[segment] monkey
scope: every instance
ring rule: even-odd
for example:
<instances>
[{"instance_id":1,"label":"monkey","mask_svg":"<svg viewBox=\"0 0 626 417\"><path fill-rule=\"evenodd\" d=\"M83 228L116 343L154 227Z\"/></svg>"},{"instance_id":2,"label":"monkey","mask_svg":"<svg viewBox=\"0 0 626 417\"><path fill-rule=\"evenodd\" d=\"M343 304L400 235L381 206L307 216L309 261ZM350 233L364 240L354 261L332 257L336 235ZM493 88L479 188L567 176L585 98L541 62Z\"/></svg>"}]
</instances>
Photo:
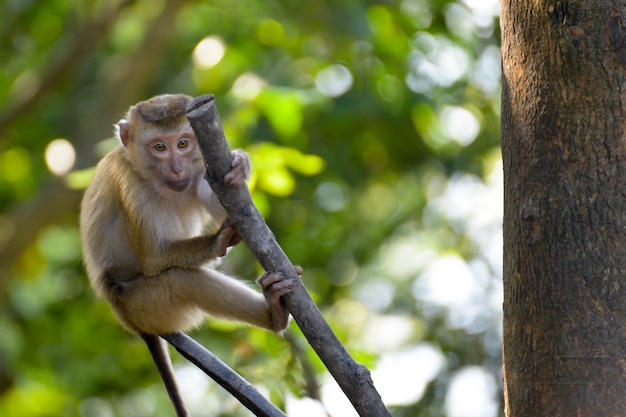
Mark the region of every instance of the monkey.
<instances>
[{"instance_id":1,"label":"monkey","mask_svg":"<svg viewBox=\"0 0 626 417\"><path fill-rule=\"evenodd\" d=\"M82 199L80 215L80 230L85 268L91 285L97 296L106 299L123 327L141 336L147 345L179 417L190 416L177 387L165 342L159 335L188 330L198 326L209 316L241 321L276 332L282 331L288 325L289 313L280 298L296 289L297 282L293 279L287 279L279 272L265 272L257 281L262 288L263 294L216 270L213 264L242 239L227 217L227 213L205 178L205 164L195 136L186 116L186 109L193 98L182 94L165 94L135 104L115 126L115 134L121 143L97 164L94 176ZM244 187L252 169L249 157L244 151L234 150L230 170L224 177L225 184L232 187ZM302 275L302 268L294 267L298 274Z\"/></svg>"}]
</instances>

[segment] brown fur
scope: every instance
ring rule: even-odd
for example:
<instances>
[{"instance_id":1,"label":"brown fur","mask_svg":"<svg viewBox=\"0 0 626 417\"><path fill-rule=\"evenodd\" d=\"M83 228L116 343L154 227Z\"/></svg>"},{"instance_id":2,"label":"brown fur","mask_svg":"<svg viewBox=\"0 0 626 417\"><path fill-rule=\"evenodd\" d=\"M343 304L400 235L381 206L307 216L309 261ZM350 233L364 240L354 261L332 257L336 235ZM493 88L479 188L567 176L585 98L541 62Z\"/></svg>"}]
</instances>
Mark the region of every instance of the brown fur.
<instances>
[{"instance_id":1,"label":"brown fur","mask_svg":"<svg viewBox=\"0 0 626 417\"><path fill-rule=\"evenodd\" d=\"M122 324L136 333L161 334L189 329L201 323L208 314L246 322L275 331L283 329L287 323L288 314L279 297L293 289L293 283L264 275L260 280L265 296L211 268L210 263L225 253L227 247L237 240L236 230L227 224L219 228L225 222L225 212L204 178L204 163L195 138L186 118L185 108L192 98L182 95L159 96L131 107L124 120L119 123L119 134L123 145L112 151L98 164L94 178L83 198L80 220L85 266L95 293L108 301ZM235 150L233 166L234 186L242 186L249 174L249 160L243 152ZM155 152L153 143L165 143L171 152L165 155ZM202 235L203 226L212 221L220 230ZM178 148L181 138L190 142L183 148Z\"/></svg>"},{"instance_id":2,"label":"brown fur","mask_svg":"<svg viewBox=\"0 0 626 417\"><path fill-rule=\"evenodd\" d=\"M209 315L242 321L274 331L285 329L289 314L280 300L281 296L293 290L296 284L293 280L283 280L281 274L267 273L258 278L264 293L258 293L242 283L211 268L210 263L225 254L228 247L240 241L237 232L226 220L226 213L205 179L204 161L186 117L186 108L192 98L184 95L165 95L155 97L131 107L123 120L115 127L122 145L105 156L97 166L95 175L83 198L80 217L80 226L85 265L90 282L97 295L107 300L121 323L128 329L141 335L148 346L179 417L190 417L176 383L166 347L158 335L182 331L198 325ZM244 186L250 172L249 157L241 151L234 151L230 170L224 181L234 187Z\"/></svg>"}]
</instances>

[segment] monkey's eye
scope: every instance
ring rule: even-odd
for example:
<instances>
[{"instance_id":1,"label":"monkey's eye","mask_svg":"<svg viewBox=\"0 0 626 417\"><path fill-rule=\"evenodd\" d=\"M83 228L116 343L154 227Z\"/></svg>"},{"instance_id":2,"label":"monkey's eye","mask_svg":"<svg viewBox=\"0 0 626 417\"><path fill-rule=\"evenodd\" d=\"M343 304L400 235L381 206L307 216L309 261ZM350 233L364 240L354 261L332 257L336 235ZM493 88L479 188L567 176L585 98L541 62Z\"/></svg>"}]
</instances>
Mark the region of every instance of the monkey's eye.
<instances>
[{"instance_id":1,"label":"monkey's eye","mask_svg":"<svg viewBox=\"0 0 626 417\"><path fill-rule=\"evenodd\" d=\"M185 138L181 138L183 139L179 140L178 145L177 143L178 148L183 149L189 147L190 143L189 139Z\"/></svg>"},{"instance_id":2,"label":"monkey's eye","mask_svg":"<svg viewBox=\"0 0 626 417\"><path fill-rule=\"evenodd\" d=\"M167 149L166 145L161 142L159 142L153 145L153 149L158 152L163 152Z\"/></svg>"}]
</instances>

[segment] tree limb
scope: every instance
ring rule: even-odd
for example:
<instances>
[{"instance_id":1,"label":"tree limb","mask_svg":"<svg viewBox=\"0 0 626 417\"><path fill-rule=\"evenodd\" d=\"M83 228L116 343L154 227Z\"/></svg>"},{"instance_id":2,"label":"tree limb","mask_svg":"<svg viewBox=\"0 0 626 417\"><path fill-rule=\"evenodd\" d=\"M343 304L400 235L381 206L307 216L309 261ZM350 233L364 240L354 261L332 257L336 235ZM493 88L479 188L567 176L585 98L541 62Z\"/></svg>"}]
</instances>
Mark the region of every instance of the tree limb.
<instances>
[{"instance_id":1,"label":"tree limb","mask_svg":"<svg viewBox=\"0 0 626 417\"><path fill-rule=\"evenodd\" d=\"M207 176L210 184L227 211L230 220L239 232L243 240L266 271L282 272L285 277L296 280L300 284L293 292L282 297L294 319L311 345L349 399L361 417L379 417L390 416L373 384L370 374L366 367L355 362L332 331L308 293L290 261L281 248L261 215L253 203L248 189L244 186L235 189L224 184L223 178L230 170L231 152L226 141L213 95L204 95L196 98L187 109L189 120L197 138L207 166Z\"/></svg>"},{"instance_id":2,"label":"tree limb","mask_svg":"<svg viewBox=\"0 0 626 417\"><path fill-rule=\"evenodd\" d=\"M287 417L284 413L258 392L251 384L218 358L193 339L184 333L180 332L160 336L175 347L178 352L208 375L237 399L257 416L264 417Z\"/></svg>"},{"instance_id":3,"label":"tree limb","mask_svg":"<svg viewBox=\"0 0 626 417\"><path fill-rule=\"evenodd\" d=\"M290 332L284 332L284 338L289 343L293 355L300 364L305 382L305 392L307 396L321 402L321 396L318 382L315 376L313 366L307 358L305 353L303 344Z\"/></svg>"}]
</instances>

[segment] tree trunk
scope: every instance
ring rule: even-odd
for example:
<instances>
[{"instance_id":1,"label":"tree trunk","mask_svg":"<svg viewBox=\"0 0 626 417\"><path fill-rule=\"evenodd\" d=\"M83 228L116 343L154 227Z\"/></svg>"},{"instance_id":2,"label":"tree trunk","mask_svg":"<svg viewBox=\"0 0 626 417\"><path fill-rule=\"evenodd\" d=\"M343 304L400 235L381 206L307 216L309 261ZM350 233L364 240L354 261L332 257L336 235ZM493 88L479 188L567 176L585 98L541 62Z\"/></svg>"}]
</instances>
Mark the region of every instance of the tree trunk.
<instances>
[{"instance_id":1,"label":"tree trunk","mask_svg":"<svg viewBox=\"0 0 626 417\"><path fill-rule=\"evenodd\" d=\"M507 416L626 416L626 198L626 92L621 91L626 79L626 1L596 1L502 0L501 13L503 76L502 111L502 146L505 182L504 240L504 325L503 352L505 372L505 406Z\"/></svg>"}]
</instances>

